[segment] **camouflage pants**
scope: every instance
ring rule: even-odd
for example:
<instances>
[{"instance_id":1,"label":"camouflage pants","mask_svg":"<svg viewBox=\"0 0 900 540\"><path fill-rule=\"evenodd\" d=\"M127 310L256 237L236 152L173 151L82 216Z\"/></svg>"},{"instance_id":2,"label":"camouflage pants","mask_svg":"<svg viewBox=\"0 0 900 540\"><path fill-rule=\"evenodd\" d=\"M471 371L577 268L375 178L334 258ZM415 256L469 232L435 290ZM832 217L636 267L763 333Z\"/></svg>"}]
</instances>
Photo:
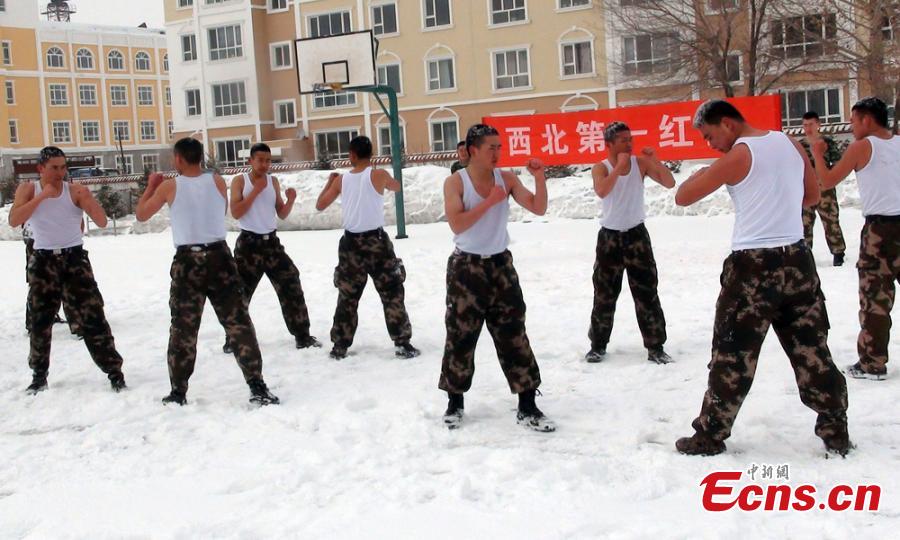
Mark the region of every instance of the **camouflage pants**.
<instances>
[{"instance_id":1,"label":"camouflage pants","mask_svg":"<svg viewBox=\"0 0 900 540\"><path fill-rule=\"evenodd\" d=\"M762 344L771 324L791 363L802 402L818 414L814 432L824 440L847 433L847 392L845 379L833 362L827 343L829 324L825 303L814 261L808 248L802 241L784 248L744 250L733 252L725 261L721 278L721 290L717 304L708 385L699 417L693 423L696 430L705 432L718 441L730 437L733 424L743 402L752 385Z\"/></svg>"},{"instance_id":2,"label":"camouflage pants","mask_svg":"<svg viewBox=\"0 0 900 540\"><path fill-rule=\"evenodd\" d=\"M601 228L598 235L593 276L594 300L589 336L592 350L606 349L612 330L617 300L622 288L623 274L627 274L628 280L635 306L637 319L645 348L661 347L667 340L665 319L658 294L658 275L649 235L646 226L642 224L627 231L617 231Z\"/></svg>"},{"instance_id":3,"label":"camouflage pants","mask_svg":"<svg viewBox=\"0 0 900 540\"><path fill-rule=\"evenodd\" d=\"M495 346L499 362L512 392L517 394L538 388L541 382L540 371L526 333L525 323L526 307L511 253L507 251L489 258L456 252L449 258L447 270L447 308L445 320L447 332L439 388L452 393L464 393L471 387L474 371L474 354L482 327L486 324Z\"/></svg>"},{"instance_id":4,"label":"camouflage pants","mask_svg":"<svg viewBox=\"0 0 900 540\"><path fill-rule=\"evenodd\" d=\"M404 285L406 274L402 261L395 255L392 243L385 230L379 229L357 235L346 233L339 242L338 256L339 260L334 273L334 284L338 291L338 298L330 338L336 347L349 348L353 342L358 323L358 304L370 275L383 304L385 320L390 337L395 344L408 343L412 335L411 325L405 306L405 294Z\"/></svg>"},{"instance_id":5,"label":"camouflage pants","mask_svg":"<svg viewBox=\"0 0 900 540\"><path fill-rule=\"evenodd\" d=\"M29 259L27 270L29 288L28 305L31 328L29 366L37 374L47 374L49 368L52 327L61 302L80 324L84 342L94 363L105 373L111 376L120 374L123 361L116 349L113 337L103 309L104 303L93 274L87 251L79 247L69 249L57 254L47 250L35 250Z\"/></svg>"},{"instance_id":6,"label":"camouflage pants","mask_svg":"<svg viewBox=\"0 0 900 540\"><path fill-rule=\"evenodd\" d=\"M839 208L836 190L832 188L821 192L821 197L817 206L803 209L803 218L804 232L807 245L812 249L814 236L814 227L817 213L821 217L829 249L832 254L845 254L846 247L839 220Z\"/></svg>"},{"instance_id":7,"label":"camouflage pants","mask_svg":"<svg viewBox=\"0 0 900 540\"><path fill-rule=\"evenodd\" d=\"M81 331L80 326L77 321L77 317L75 311L67 304L63 302L63 310L66 317L66 321L72 334L80 335ZM26 249L26 283L27 281L28 264L34 251L34 240L30 238L26 238L24 241ZM30 304L26 302L26 329L29 333L31 330L30 313ZM62 286L65 287L65 282Z\"/></svg>"},{"instance_id":8,"label":"camouflage pants","mask_svg":"<svg viewBox=\"0 0 900 540\"><path fill-rule=\"evenodd\" d=\"M243 289L245 300L248 305L263 275L267 276L277 294L284 320L289 331L295 337L309 337L310 321L300 278L299 270L288 255L274 232L268 235L260 235L244 231L237 238L234 255L238 270L243 283Z\"/></svg>"},{"instance_id":9,"label":"camouflage pants","mask_svg":"<svg viewBox=\"0 0 900 540\"><path fill-rule=\"evenodd\" d=\"M860 309L859 316L861 327L857 345L860 362L865 371L872 373L885 373L888 360L888 348L892 323L890 315L894 302L895 294L895 282L900 282L900 217L893 221L878 221L878 218L869 218L862 229L860 253L858 264Z\"/></svg>"},{"instance_id":10,"label":"camouflage pants","mask_svg":"<svg viewBox=\"0 0 900 540\"><path fill-rule=\"evenodd\" d=\"M243 285L234 259L225 241L203 250L193 251L189 248L178 248L170 269L171 282L169 306L171 314L171 323L167 357L170 380L172 389L182 393L187 393L189 379L194 371L198 333L205 302L208 298L219 321L225 330L227 339L234 349L234 355L246 381L261 379L262 360L254 327L242 293Z\"/></svg>"}]
</instances>

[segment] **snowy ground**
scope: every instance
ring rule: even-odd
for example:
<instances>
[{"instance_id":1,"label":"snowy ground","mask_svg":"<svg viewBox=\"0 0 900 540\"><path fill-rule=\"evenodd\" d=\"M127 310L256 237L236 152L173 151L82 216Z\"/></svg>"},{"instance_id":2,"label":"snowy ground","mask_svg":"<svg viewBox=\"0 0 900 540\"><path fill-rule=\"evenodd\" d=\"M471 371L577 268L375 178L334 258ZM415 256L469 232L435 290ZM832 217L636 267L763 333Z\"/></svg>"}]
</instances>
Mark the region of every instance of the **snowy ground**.
<instances>
[{"instance_id":1,"label":"snowy ground","mask_svg":"<svg viewBox=\"0 0 900 540\"><path fill-rule=\"evenodd\" d=\"M444 271L452 240L446 224L410 226L410 239L394 242L408 269L407 298L420 359L394 360L376 294L369 286L361 304L361 326L350 358L338 363L327 358L327 349L296 352L285 329L270 285L260 286L251 308L264 355L266 380L284 405L253 410L234 360L219 351L224 337L209 308L201 330L198 363L186 408L164 408L158 401L168 390L166 366L168 268L173 250L169 233L93 238L87 244L125 367L130 391L114 395L84 349L57 325L49 391L32 398L22 392L30 378L23 325L24 253L19 242L0 242L0 345L6 352L0 360L0 537L9 538L650 538L888 538L900 525L900 430L894 413L900 377L877 383L849 379L851 435L859 448L846 460L825 459L822 445L813 433L814 414L799 402L790 367L771 334L763 350L758 376L723 456L691 459L674 452L673 440L689 433L703 394L721 261L727 253L732 217L668 217L648 220L661 276L661 297L669 324L669 350L679 362L665 367L646 363L628 291L622 293L608 361L595 365L582 362L591 303L591 269L597 224L591 220L555 220L511 224L514 252L529 310L528 329L545 379L539 404L561 426L555 434L530 433L514 424L515 398L509 394L485 331L478 349L476 381L467 399L467 425L453 433L440 425L446 397L436 389L444 335ZM790 484L814 484L822 491L839 484L879 484L883 490L880 512L707 513L701 509L699 481L711 471L746 470L753 464L790 465ZM832 324L831 349L840 366L854 361L857 318L855 261L862 216L850 208L842 216L848 242L848 266L832 269L820 234L816 251ZM336 297L331 278L336 259L337 231L284 232L281 239L300 266L315 334L326 341ZM895 339L890 352L895 359L900 353Z\"/></svg>"}]
</instances>

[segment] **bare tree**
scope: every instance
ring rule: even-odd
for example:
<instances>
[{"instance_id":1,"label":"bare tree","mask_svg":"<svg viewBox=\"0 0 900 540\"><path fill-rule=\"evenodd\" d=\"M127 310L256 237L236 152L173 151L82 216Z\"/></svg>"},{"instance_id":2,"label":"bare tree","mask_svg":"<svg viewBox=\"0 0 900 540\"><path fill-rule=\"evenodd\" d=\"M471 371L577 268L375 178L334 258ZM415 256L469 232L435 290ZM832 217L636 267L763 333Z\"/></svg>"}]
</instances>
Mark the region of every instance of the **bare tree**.
<instances>
[{"instance_id":1,"label":"bare tree","mask_svg":"<svg viewBox=\"0 0 900 540\"><path fill-rule=\"evenodd\" d=\"M620 51L611 53L613 67L627 79L632 76L646 84L679 83L698 89L719 88L726 97L764 94L788 80L821 80L823 74L836 69L847 69L871 79L878 92L893 99L894 93L888 92L899 70L887 60L885 42L896 43L896 0L694 0L605 0L602 5L614 43ZM892 21L893 42L886 40L885 20Z\"/></svg>"}]
</instances>

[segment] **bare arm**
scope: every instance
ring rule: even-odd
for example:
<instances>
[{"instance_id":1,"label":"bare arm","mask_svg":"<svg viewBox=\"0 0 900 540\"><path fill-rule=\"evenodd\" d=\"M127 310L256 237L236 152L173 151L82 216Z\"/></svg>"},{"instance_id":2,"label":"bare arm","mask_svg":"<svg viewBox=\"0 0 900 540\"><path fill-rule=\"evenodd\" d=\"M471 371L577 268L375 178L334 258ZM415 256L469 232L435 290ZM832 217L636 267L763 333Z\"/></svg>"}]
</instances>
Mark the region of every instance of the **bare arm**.
<instances>
[{"instance_id":1,"label":"bare arm","mask_svg":"<svg viewBox=\"0 0 900 540\"><path fill-rule=\"evenodd\" d=\"M105 228L108 223L108 218L103 208L95 198L87 187L73 184L71 187L74 191L76 205L89 215L92 221L101 228Z\"/></svg>"},{"instance_id":2,"label":"bare arm","mask_svg":"<svg viewBox=\"0 0 900 540\"><path fill-rule=\"evenodd\" d=\"M445 214L451 229L456 234L461 234L476 224L492 207L506 199L508 195L505 189L498 185L494 186L489 196L471 210L466 211L463 202L463 185L458 173L455 173L445 180L444 188L445 208Z\"/></svg>"},{"instance_id":3,"label":"bare arm","mask_svg":"<svg viewBox=\"0 0 900 540\"><path fill-rule=\"evenodd\" d=\"M227 215L228 211L228 196L227 185L223 178L218 174L213 175L216 187L220 194L226 202L224 214Z\"/></svg>"},{"instance_id":4,"label":"bare arm","mask_svg":"<svg viewBox=\"0 0 900 540\"><path fill-rule=\"evenodd\" d=\"M858 170L871 159L871 144L866 138L852 142L840 160L829 169L825 160L825 151L817 144L813 146L812 151L815 167L815 171L821 181L822 189L831 189L841 182L854 170Z\"/></svg>"},{"instance_id":5,"label":"bare arm","mask_svg":"<svg viewBox=\"0 0 900 540\"><path fill-rule=\"evenodd\" d=\"M273 186L276 196L276 213L279 218L283 220L286 219L292 210L297 196L296 190L292 188L288 188L285 192L286 200L282 199L280 183L278 182L277 178L273 177Z\"/></svg>"},{"instance_id":6,"label":"bare arm","mask_svg":"<svg viewBox=\"0 0 900 540\"><path fill-rule=\"evenodd\" d=\"M643 149L642 156L638 156L638 163L644 175L648 176L659 184L668 189L675 188L675 180L670 170L662 163L657 158L654 149L649 147Z\"/></svg>"},{"instance_id":7,"label":"bare arm","mask_svg":"<svg viewBox=\"0 0 900 540\"><path fill-rule=\"evenodd\" d=\"M231 186L231 201L230 206L232 215L235 219L239 219L245 215L250 209L258 196L266 186L266 182L254 183L251 191L245 198L243 192L245 185L244 174L234 176Z\"/></svg>"},{"instance_id":8,"label":"bare arm","mask_svg":"<svg viewBox=\"0 0 900 540\"><path fill-rule=\"evenodd\" d=\"M400 182L396 180L386 171L382 169L373 169L372 174L372 178L381 189L382 193L384 189L386 189L394 192L398 192L401 190L401 186Z\"/></svg>"},{"instance_id":9,"label":"bare arm","mask_svg":"<svg viewBox=\"0 0 900 540\"><path fill-rule=\"evenodd\" d=\"M342 175L338 173L331 173L325 185L316 202L316 208L318 211L322 211L329 207L337 198L341 194Z\"/></svg>"},{"instance_id":10,"label":"bare arm","mask_svg":"<svg viewBox=\"0 0 900 540\"><path fill-rule=\"evenodd\" d=\"M136 217L138 221L143 222L148 220L161 209L163 205L167 203L171 204L175 190L175 182L173 179L165 180L161 173L155 173L149 177L148 186L142 195L136 207Z\"/></svg>"},{"instance_id":11,"label":"bare arm","mask_svg":"<svg viewBox=\"0 0 900 540\"><path fill-rule=\"evenodd\" d=\"M680 206L688 206L697 202L714 192L723 185L734 185L744 178L749 173L752 162L752 156L746 145L741 144L736 146L724 156L716 161L710 166L699 170L679 186L675 198L676 204Z\"/></svg>"},{"instance_id":12,"label":"bare arm","mask_svg":"<svg viewBox=\"0 0 900 540\"><path fill-rule=\"evenodd\" d=\"M614 189L616 182L620 176L624 175L624 172L630 162L630 156L623 154L618 155L617 162L611 171L608 171L606 165L602 162L595 165L592 170L592 175L594 182L594 188L595 192L601 199L606 197Z\"/></svg>"},{"instance_id":13,"label":"bare arm","mask_svg":"<svg viewBox=\"0 0 900 540\"><path fill-rule=\"evenodd\" d=\"M532 159L527 164L527 168L535 179L535 192L533 193L526 188L518 177L514 173L507 171L503 171L502 175L506 185L514 200L521 206L536 215L541 216L546 213L548 205L548 196L544 166L540 160Z\"/></svg>"},{"instance_id":14,"label":"bare arm","mask_svg":"<svg viewBox=\"0 0 900 540\"><path fill-rule=\"evenodd\" d=\"M16 190L13 205L8 216L8 220L11 227L17 227L24 224L32 215L37 208L44 199L48 198L48 192L45 188L38 196L34 196L34 185L31 181L19 185Z\"/></svg>"}]
</instances>

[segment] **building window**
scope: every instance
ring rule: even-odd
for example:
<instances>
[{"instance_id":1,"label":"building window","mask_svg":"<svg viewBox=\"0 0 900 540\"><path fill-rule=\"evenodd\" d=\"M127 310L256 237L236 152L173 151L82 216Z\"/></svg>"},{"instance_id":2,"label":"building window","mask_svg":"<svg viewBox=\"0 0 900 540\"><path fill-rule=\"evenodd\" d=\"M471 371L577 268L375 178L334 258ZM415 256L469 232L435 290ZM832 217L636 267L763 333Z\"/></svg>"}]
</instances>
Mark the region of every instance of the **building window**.
<instances>
[{"instance_id":1,"label":"building window","mask_svg":"<svg viewBox=\"0 0 900 540\"><path fill-rule=\"evenodd\" d=\"M153 141L157 140L157 130L155 121L140 121L140 141Z\"/></svg>"},{"instance_id":2,"label":"building window","mask_svg":"<svg viewBox=\"0 0 900 540\"><path fill-rule=\"evenodd\" d=\"M168 71L169 73L169 56L166 52L163 57L163 71L167 73Z\"/></svg>"},{"instance_id":3,"label":"building window","mask_svg":"<svg viewBox=\"0 0 900 540\"><path fill-rule=\"evenodd\" d=\"M115 157L115 164L118 171L122 174L126 175L133 174L133 156L129 154L125 155L123 162L122 155L117 153Z\"/></svg>"},{"instance_id":4,"label":"building window","mask_svg":"<svg viewBox=\"0 0 900 540\"><path fill-rule=\"evenodd\" d=\"M373 33L377 36L390 35L398 33L398 29L397 8L395 3L377 5L372 7L372 27Z\"/></svg>"},{"instance_id":5,"label":"building window","mask_svg":"<svg viewBox=\"0 0 900 540\"><path fill-rule=\"evenodd\" d=\"M276 43L270 44L270 65L272 70L276 70L289 69L293 67L293 58L291 44L290 42L285 42L283 43Z\"/></svg>"},{"instance_id":6,"label":"building window","mask_svg":"<svg viewBox=\"0 0 900 540\"><path fill-rule=\"evenodd\" d=\"M436 28L444 26L449 26L452 22L450 0L423 0L424 4L424 18L425 28Z\"/></svg>"},{"instance_id":7,"label":"building window","mask_svg":"<svg viewBox=\"0 0 900 540\"><path fill-rule=\"evenodd\" d=\"M178 0L178 8L184 8L193 6L193 0Z\"/></svg>"},{"instance_id":8,"label":"building window","mask_svg":"<svg viewBox=\"0 0 900 540\"><path fill-rule=\"evenodd\" d=\"M818 113L823 124L838 123L842 121L840 106L840 93L838 88L826 89L807 90L793 91L785 91L781 93L782 123L784 127L802 126L802 115L808 111L814 111Z\"/></svg>"},{"instance_id":9,"label":"building window","mask_svg":"<svg viewBox=\"0 0 900 540\"><path fill-rule=\"evenodd\" d=\"M118 50L113 50L108 53L108 69L115 71L121 71L125 69L124 58L122 54Z\"/></svg>"},{"instance_id":10,"label":"building window","mask_svg":"<svg viewBox=\"0 0 900 540\"><path fill-rule=\"evenodd\" d=\"M137 86L137 100L139 106L153 106L153 86Z\"/></svg>"},{"instance_id":11,"label":"building window","mask_svg":"<svg viewBox=\"0 0 900 540\"><path fill-rule=\"evenodd\" d=\"M169 139L173 138L174 130L174 123L172 120L168 120L170 121L167 121L167 130Z\"/></svg>"},{"instance_id":12,"label":"building window","mask_svg":"<svg viewBox=\"0 0 900 540\"><path fill-rule=\"evenodd\" d=\"M569 77L576 76L593 74L594 70L593 59L593 47L591 41L583 41L564 43L561 45L562 55L562 68L563 76Z\"/></svg>"},{"instance_id":13,"label":"building window","mask_svg":"<svg viewBox=\"0 0 900 540\"><path fill-rule=\"evenodd\" d=\"M459 139L458 134L457 120L453 119L451 120L440 120L431 122L431 141L432 151L436 152L449 151L454 150Z\"/></svg>"},{"instance_id":14,"label":"building window","mask_svg":"<svg viewBox=\"0 0 900 540\"><path fill-rule=\"evenodd\" d=\"M566 9L579 8L586 7L591 5L591 0L559 0L558 8L562 10ZM621 4L625 5L625 1Z\"/></svg>"},{"instance_id":15,"label":"building window","mask_svg":"<svg viewBox=\"0 0 900 540\"><path fill-rule=\"evenodd\" d=\"M392 155L392 144L390 126L378 126L378 139L379 143L378 150L378 155L384 156L388 156ZM404 126L400 125L400 148L402 152L405 147L405 139Z\"/></svg>"},{"instance_id":16,"label":"building window","mask_svg":"<svg viewBox=\"0 0 900 540\"><path fill-rule=\"evenodd\" d=\"M494 88L500 90L519 88L526 88L530 86L530 73L528 55L527 49L519 49L517 50L503 51L493 52L493 58L495 71Z\"/></svg>"},{"instance_id":17,"label":"building window","mask_svg":"<svg viewBox=\"0 0 900 540\"><path fill-rule=\"evenodd\" d=\"M69 106L68 93L68 86L65 84L49 84L50 104L52 106Z\"/></svg>"},{"instance_id":18,"label":"building window","mask_svg":"<svg viewBox=\"0 0 900 540\"><path fill-rule=\"evenodd\" d=\"M214 117L220 117L242 115L247 113L246 99L244 82L237 82L214 85L212 87L214 109Z\"/></svg>"},{"instance_id":19,"label":"building window","mask_svg":"<svg viewBox=\"0 0 900 540\"><path fill-rule=\"evenodd\" d=\"M500 25L524 21L526 20L526 9L525 0L491 0L491 25Z\"/></svg>"},{"instance_id":20,"label":"building window","mask_svg":"<svg viewBox=\"0 0 900 540\"><path fill-rule=\"evenodd\" d=\"M729 54L725 59L725 74L727 82L738 82L742 80L741 65L741 54L736 53L734 54Z\"/></svg>"},{"instance_id":21,"label":"building window","mask_svg":"<svg viewBox=\"0 0 900 540\"><path fill-rule=\"evenodd\" d=\"M71 143L71 125L69 121L54 121L52 124L52 139L54 143Z\"/></svg>"},{"instance_id":22,"label":"building window","mask_svg":"<svg viewBox=\"0 0 900 540\"><path fill-rule=\"evenodd\" d=\"M894 9L895 12L892 16L889 11L890 7L884 6L885 13L882 18L881 30L883 39L889 41L893 41L900 28L900 12L896 11L900 9L900 5L897 5Z\"/></svg>"},{"instance_id":23,"label":"building window","mask_svg":"<svg viewBox=\"0 0 900 540\"><path fill-rule=\"evenodd\" d=\"M358 129L321 132L315 134L316 155L320 158L335 159L344 159L349 157L349 143L354 137L358 136Z\"/></svg>"},{"instance_id":24,"label":"building window","mask_svg":"<svg viewBox=\"0 0 900 540\"><path fill-rule=\"evenodd\" d=\"M739 8L739 0L707 0L707 6L709 12L715 12L720 13L729 10L733 10Z\"/></svg>"},{"instance_id":25,"label":"building window","mask_svg":"<svg viewBox=\"0 0 900 540\"><path fill-rule=\"evenodd\" d=\"M95 143L100 142L100 123L97 121L82 121L81 125L82 131L82 141L85 143Z\"/></svg>"},{"instance_id":26,"label":"building window","mask_svg":"<svg viewBox=\"0 0 900 540\"><path fill-rule=\"evenodd\" d=\"M128 141L131 139L130 134L130 121L117 120L112 122L114 141Z\"/></svg>"},{"instance_id":27,"label":"building window","mask_svg":"<svg viewBox=\"0 0 900 540\"><path fill-rule=\"evenodd\" d=\"M158 160L158 154L147 154L142 156L142 171L156 171L159 169Z\"/></svg>"},{"instance_id":28,"label":"building window","mask_svg":"<svg viewBox=\"0 0 900 540\"><path fill-rule=\"evenodd\" d=\"M232 0L205 0L205 4L210 5L228 3L226 2L234 1Z\"/></svg>"},{"instance_id":29,"label":"building window","mask_svg":"<svg viewBox=\"0 0 900 540\"><path fill-rule=\"evenodd\" d=\"M81 106L97 106L97 89L96 85L83 85L79 85L79 102Z\"/></svg>"},{"instance_id":30,"label":"building window","mask_svg":"<svg viewBox=\"0 0 900 540\"><path fill-rule=\"evenodd\" d=\"M127 87L123 85L110 85L110 101L112 106L128 106L128 100Z\"/></svg>"},{"instance_id":31,"label":"building window","mask_svg":"<svg viewBox=\"0 0 900 540\"><path fill-rule=\"evenodd\" d=\"M342 12L325 13L308 17L309 37L322 37L347 33L351 31L350 11L340 11Z\"/></svg>"},{"instance_id":32,"label":"building window","mask_svg":"<svg viewBox=\"0 0 900 540\"><path fill-rule=\"evenodd\" d=\"M0 0L0 13L5 12L6 12L6 0Z\"/></svg>"},{"instance_id":33,"label":"building window","mask_svg":"<svg viewBox=\"0 0 900 540\"><path fill-rule=\"evenodd\" d=\"M313 103L313 107L318 109L322 108L337 107L347 107L356 105L356 93L347 91L328 91L314 94Z\"/></svg>"},{"instance_id":34,"label":"building window","mask_svg":"<svg viewBox=\"0 0 900 540\"><path fill-rule=\"evenodd\" d=\"M283 11L288 9L288 0L269 0L268 5L269 11Z\"/></svg>"},{"instance_id":35,"label":"building window","mask_svg":"<svg viewBox=\"0 0 900 540\"><path fill-rule=\"evenodd\" d=\"M196 38L195 34L181 35L182 57L184 62L196 61L198 57L197 51Z\"/></svg>"},{"instance_id":36,"label":"building window","mask_svg":"<svg viewBox=\"0 0 900 540\"><path fill-rule=\"evenodd\" d=\"M170 87L166 86L164 90L165 101L165 105L167 106L171 106L171 91Z\"/></svg>"},{"instance_id":37,"label":"building window","mask_svg":"<svg viewBox=\"0 0 900 540\"><path fill-rule=\"evenodd\" d=\"M10 119L8 123L9 129L9 138L11 144L18 144L19 142L18 128L17 124L17 120Z\"/></svg>"},{"instance_id":38,"label":"building window","mask_svg":"<svg viewBox=\"0 0 900 540\"><path fill-rule=\"evenodd\" d=\"M430 91L455 89L454 62L453 58L440 58L434 59L428 61L428 88Z\"/></svg>"},{"instance_id":39,"label":"building window","mask_svg":"<svg viewBox=\"0 0 900 540\"><path fill-rule=\"evenodd\" d=\"M296 108L295 101L293 99L289 100L275 101L275 127L280 128L296 126Z\"/></svg>"},{"instance_id":40,"label":"building window","mask_svg":"<svg viewBox=\"0 0 900 540\"><path fill-rule=\"evenodd\" d=\"M11 42L7 41L3 41L0 45L0 49L2 49L2 61L3 65L12 65L11 52Z\"/></svg>"},{"instance_id":41,"label":"building window","mask_svg":"<svg viewBox=\"0 0 900 540\"><path fill-rule=\"evenodd\" d=\"M185 91L186 116L190 117L195 116L199 116L202 112L200 91L199 89L189 89Z\"/></svg>"},{"instance_id":42,"label":"building window","mask_svg":"<svg viewBox=\"0 0 900 540\"><path fill-rule=\"evenodd\" d=\"M238 58L243 56L242 47L241 25L230 25L221 27L213 28L208 29L209 49L210 61L222 60L230 58Z\"/></svg>"},{"instance_id":43,"label":"building window","mask_svg":"<svg viewBox=\"0 0 900 540\"><path fill-rule=\"evenodd\" d=\"M649 35L645 35L625 37L623 41L624 47L624 74L629 75L668 72L673 68L673 55L676 43L672 37L667 35Z\"/></svg>"},{"instance_id":44,"label":"building window","mask_svg":"<svg viewBox=\"0 0 900 540\"><path fill-rule=\"evenodd\" d=\"M5 83L5 98L6 104L11 105L15 105L15 94L14 81L7 80Z\"/></svg>"},{"instance_id":45,"label":"building window","mask_svg":"<svg viewBox=\"0 0 900 540\"><path fill-rule=\"evenodd\" d=\"M377 66L377 81L379 85L389 86L395 90L397 94L402 94L402 81L400 68L400 64L386 64Z\"/></svg>"},{"instance_id":46,"label":"building window","mask_svg":"<svg viewBox=\"0 0 900 540\"><path fill-rule=\"evenodd\" d=\"M226 167L236 167L242 165L246 159L240 157L240 151L250 149L250 141L247 139L235 139L233 140L221 140L215 142L216 150L215 158L219 165Z\"/></svg>"},{"instance_id":47,"label":"building window","mask_svg":"<svg viewBox=\"0 0 900 540\"><path fill-rule=\"evenodd\" d=\"M818 14L792 17L772 21L771 28L773 53L777 56L783 58L807 58L820 56L834 51L836 47L836 16L832 14Z\"/></svg>"},{"instance_id":48,"label":"building window","mask_svg":"<svg viewBox=\"0 0 900 540\"><path fill-rule=\"evenodd\" d=\"M93 55L91 51L87 49L81 48L76 53L76 65L77 69L84 70L90 70L94 69Z\"/></svg>"},{"instance_id":49,"label":"building window","mask_svg":"<svg viewBox=\"0 0 900 540\"><path fill-rule=\"evenodd\" d=\"M56 47L50 47L47 51L47 64L49 68L64 68L64 53L60 48Z\"/></svg>"}]
</instances>

